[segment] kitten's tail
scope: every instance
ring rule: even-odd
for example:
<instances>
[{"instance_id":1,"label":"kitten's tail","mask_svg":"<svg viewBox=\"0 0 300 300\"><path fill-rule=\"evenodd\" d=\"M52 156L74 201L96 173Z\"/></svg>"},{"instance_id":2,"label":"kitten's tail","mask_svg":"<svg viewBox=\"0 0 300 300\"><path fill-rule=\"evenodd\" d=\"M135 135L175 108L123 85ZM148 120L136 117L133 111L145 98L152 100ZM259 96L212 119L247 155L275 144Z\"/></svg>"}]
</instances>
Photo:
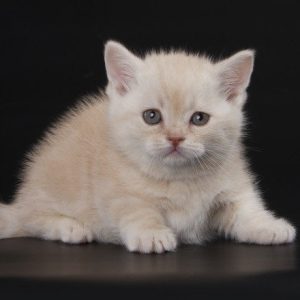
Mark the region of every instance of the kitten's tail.
<instances>
[{"instance_id":1,"label":"kitten's tail","mask_svg":"<svg viewBox=\"0 0 300 300\"><path fill-rule=\"evenodd\" d=\"M14 204L8 204L0 203L0 239L19 237L25 236L26 234L22 227L22 219L20 216L21 212L22 212L18 206Z\"/></svg>"}]
</instances>

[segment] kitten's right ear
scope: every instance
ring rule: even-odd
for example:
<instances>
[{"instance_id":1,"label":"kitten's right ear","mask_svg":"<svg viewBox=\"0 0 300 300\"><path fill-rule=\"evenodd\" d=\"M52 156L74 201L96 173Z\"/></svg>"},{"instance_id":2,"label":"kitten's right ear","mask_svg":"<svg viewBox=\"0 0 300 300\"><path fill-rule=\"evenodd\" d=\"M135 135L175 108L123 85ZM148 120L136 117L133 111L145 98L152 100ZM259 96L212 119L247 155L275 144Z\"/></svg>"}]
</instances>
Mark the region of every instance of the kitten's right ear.
<instances>
[{"instance_id":1,"label":"kitten's right ear","mask_svg":"<svg viewBox=\"0 0 300 300\"><path fill-rule=\"evenodd\" d=\"M137 71L142 66L142 60L133 54L122 45L119 43L112 41L108 41L105 46L104 55L106 69L107 75L109 81L112 85L115 90L121 95L126 94L136 82Z\"/></svg>"}]
</instances>

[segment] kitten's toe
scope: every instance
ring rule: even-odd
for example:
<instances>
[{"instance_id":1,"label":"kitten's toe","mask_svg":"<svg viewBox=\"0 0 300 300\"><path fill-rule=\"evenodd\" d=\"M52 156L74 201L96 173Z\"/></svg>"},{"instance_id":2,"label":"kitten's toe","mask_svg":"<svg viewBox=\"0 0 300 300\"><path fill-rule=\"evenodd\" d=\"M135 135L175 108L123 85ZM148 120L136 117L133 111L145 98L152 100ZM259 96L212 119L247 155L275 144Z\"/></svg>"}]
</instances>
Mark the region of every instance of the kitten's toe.
<instances>
[{"instance_id":1,"label":"kitten's toe","mask_svg":"<svg viewBox=\"0 0 300 300\"><path fill-rule=\"evenodd\" d=\"M277 244L281 244L290 243L294 241L296 236L296 231L294 227L284 219L275 219L271 222L269 222L262 224L257 224L256 228L252 228L252 231L246 241L264 245Z\"/></svg>"},{"instance_id":2,"label":"kitten's toe","mask_svg":"<svg viewBox=\"0 0 300 300\"><path fill-rule=\"evenodd\" d=\"M135 231L128 234L125 243L129 251L133 252L150 253L162 253L168 251L175 251L177 243L175 236L171 230L167 228L162 229L148 229Z\"/></svg>"},{"instance_id":3,"label":"kitten's toe","mask_svg":"<svg viewBox=\"0 0 300 300\"><path fill-rule=\"evenodd\" d=\"M93 236L92 231L85 227L84 229L86 242L91 243L93 240Z\"/></svg>"}]
</instances>

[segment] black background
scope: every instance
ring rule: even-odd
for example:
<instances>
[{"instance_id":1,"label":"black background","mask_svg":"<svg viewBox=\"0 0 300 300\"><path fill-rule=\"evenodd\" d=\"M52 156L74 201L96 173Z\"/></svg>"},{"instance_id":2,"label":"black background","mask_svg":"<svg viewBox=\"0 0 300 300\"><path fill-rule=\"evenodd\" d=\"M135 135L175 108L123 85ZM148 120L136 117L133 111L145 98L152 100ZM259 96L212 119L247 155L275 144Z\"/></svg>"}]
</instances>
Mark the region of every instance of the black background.
<instances>
[{"instance_id":1,"label":"black background","mask_svg":"<svg viewBox=\"0 0 300 300\"><path fill-rule=\"evenodd\" d=\"M17 185L17 175L24 155L54 120L76 102L79 97L105 86L106 78L103 61L103 43L109 39L115 39L122 42L137 53L142 53L153 48L180 48L207 53L216 57L224 57L242 49L251 48L257 51L255 69L249 91L249 100L246 107L249 122L246 142L248 156L257 175L259 183L269 207L295 222L299 221L299 173L300 165L298 140L299 136L299 87L300 23L296 1L270 2L265 6L243 1L227 4L223 1L217 2L182 2L178 4L159 1L140 1L136 3L108 1L25 1L11 2L5 5L1 4L0 17L0 76L1 166L1 195L6 202L10 200Z\"/></svg>"}]
</instances>

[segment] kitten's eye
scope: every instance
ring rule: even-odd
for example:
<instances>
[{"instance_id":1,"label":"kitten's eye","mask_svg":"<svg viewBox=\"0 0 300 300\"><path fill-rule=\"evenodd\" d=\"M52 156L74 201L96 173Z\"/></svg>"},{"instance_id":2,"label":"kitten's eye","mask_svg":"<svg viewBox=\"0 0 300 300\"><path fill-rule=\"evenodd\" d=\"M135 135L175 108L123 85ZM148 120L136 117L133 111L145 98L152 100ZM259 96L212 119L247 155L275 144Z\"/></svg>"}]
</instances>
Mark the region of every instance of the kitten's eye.
<instances>
[{"instance_id":1,"label":"kitten's eye","mask_svg":"<svg viewBox=\"0 0 300 300\"><path fill-rule=\"evenodd\" d=\"M154 109L150 109L143 112L143 118L146 123L150 125L155 125L161 122L161 114L158 110Z\"/></svg>"},{"instance_id":2,"label":"kitten's eye","mask_svg":"<svg viewBox=\"0 0 300 300\"><path fill-rule=\"evenodd\" d=\"M195 112L191 117L190 122L194 125L198 126L202 126L206 124L209 120L209 116L210 117L207 113L201 112Z\"/></svg>"}]
</instances>

